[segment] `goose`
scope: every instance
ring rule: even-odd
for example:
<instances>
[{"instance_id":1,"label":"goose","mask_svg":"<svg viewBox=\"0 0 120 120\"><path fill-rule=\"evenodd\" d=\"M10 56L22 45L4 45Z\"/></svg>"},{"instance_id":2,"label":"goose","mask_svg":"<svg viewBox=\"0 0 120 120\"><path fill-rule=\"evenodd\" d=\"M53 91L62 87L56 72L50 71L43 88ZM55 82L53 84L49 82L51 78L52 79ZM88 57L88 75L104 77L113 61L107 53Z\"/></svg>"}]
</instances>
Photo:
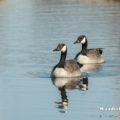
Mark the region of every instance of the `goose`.
<instances>
[{"instance_id":1,"label":"goose","mask_svg":"<svg viewBox=\"0 0 120 120\"><path fill-rule=\"evenodd\" d=\"M97 48L91 49L87 49L87 42L88 44L86 36L82 35L81 36L80 35L75 43L74 41L74 44L78 43L82 43L82 50L76 55L74 59L79 63L81 64L92 63L103 63L104 62L104 58L102 56L102 50L100 50L104 48Z\"/></svg>"},{"instance_id":2,"label":"goose","mask_svg":"<svg viewBox=\"0 0 120 120\"><path fill-rule=\"evenodd\" d=\"M55 51L61 51L61 57L59 63L56 65L54 67L51 73L51 77L77 77L81 75L80 68L76 61L77 60L72 59L74 60L66 60L67 50L67 48L65 44L59 44L56 49L52 50Z\"/></svg>"}]
</instances>

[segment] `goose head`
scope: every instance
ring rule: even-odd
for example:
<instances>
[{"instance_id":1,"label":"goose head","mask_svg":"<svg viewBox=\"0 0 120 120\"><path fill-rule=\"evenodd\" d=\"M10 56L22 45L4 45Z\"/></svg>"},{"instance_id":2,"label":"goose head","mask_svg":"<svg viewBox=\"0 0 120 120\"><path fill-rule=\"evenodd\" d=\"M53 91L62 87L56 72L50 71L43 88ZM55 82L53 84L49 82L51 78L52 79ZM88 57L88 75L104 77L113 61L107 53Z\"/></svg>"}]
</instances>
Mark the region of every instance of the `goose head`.
<instances>
[{"instance_id":1,"label":"goose head","mask_svg":"<svg viewBox=\"0 0 120 120\"><path fill-rule=\"evenodd\" d=\"M66 53L67 48L65 44L58 44L57 48L52 51L60 51L64 53L65 51Z\"/></svg>"},{"instance_id":2,"label":"goose head","mask_svg":"<svg viewBox=\"0 0 120 120\"><path fill-rule=\"evenodd\" d=\"M75 43L74 41L74 44L79 43L85 44L87 40L86 36L82 35L81 36L80 35Z\"/></svg>"}]
</instances>

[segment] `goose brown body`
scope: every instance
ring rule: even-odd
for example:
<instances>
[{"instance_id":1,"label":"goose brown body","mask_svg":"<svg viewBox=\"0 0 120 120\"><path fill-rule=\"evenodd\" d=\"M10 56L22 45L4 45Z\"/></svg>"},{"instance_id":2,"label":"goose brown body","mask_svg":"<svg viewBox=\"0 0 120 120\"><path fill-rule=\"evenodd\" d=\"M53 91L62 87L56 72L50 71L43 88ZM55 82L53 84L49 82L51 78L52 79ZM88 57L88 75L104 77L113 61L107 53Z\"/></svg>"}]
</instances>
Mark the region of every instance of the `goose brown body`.
<instances>
[{"instance_id":1,"label":"goose brown body","mask_svg":"<svg viewBox=\"0 0 120 120\"><path fill-rule=\"evenodd\" d=\"M64 60L66 59L67 51L67 47L65 50L64 43L62 47L61 48L61 44L59 44L57 48L60 52L61 50L61 57L60 61L53 69L51 73L51 77L77 77L81 75L80 68L76 61L77 60L72 59L74 60ZM63 49L64 47L64 51Z\"/></svg>"}]
</instances>

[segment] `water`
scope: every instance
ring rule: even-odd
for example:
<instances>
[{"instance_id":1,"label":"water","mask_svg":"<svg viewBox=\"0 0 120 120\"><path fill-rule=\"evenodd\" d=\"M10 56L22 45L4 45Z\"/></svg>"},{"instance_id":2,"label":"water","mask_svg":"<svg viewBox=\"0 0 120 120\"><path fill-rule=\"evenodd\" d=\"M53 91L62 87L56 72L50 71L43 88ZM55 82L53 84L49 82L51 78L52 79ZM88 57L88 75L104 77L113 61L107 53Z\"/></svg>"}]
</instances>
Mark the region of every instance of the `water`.
<instances>
[{"instance_id":1,"label":"water","mask_svg":"<svg viewBox=\"0 0 120 120\"><path fill-rule=\"evenodd\" d=\"M116 120L120 119L120 111L101 111L99 107L120 107L120 32L120 1L118 0L78 0L8 0L0 0L0 120L24 120L28 119L30 120L37 119L35 120L44 119L57 120L61 119L70 120L78 120L82 119L87 120L112 119ZM98 66L91 66L94 67L82 75L80 79L63 79L51 80L50 75L53 66L58 63L60 56L60 52L53 52L53 51L59 43L64 43L67 45L68 51L67 59L72 59L81 49L81 44L73 45L78 36L83 34L86 35L89 43L89 48L104 48L103 56L105 59L105 63Z\"/></svg>"}]
</instances>

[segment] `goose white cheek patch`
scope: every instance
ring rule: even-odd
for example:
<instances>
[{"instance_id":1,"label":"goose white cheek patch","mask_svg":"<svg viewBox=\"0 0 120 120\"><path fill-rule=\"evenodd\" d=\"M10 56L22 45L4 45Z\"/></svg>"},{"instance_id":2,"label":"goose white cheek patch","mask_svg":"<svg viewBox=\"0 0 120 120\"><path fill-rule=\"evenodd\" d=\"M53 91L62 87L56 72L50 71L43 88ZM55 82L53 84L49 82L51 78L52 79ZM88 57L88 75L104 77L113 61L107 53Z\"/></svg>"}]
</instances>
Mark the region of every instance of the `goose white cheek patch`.
<instances>
[{"instance_id":1,"label":"goose white cheek patch","mask_svg":"<svg viewBox=\"0 0 120 120\"><path fill-rule=\"evenodd\" d=\"M64 46L61 50L61 52L65 52L66 50L66 46Z\"/></svg>"},{"instance_id":2,"label":"goose white cheek patch","mask_svg":"<svg viewBox=\"0 0 120 120\"><path fill-rule=\"evenodd\" d=\"M86 41L86 39L85 36L81 42L83 45Z\"/></svg>"}]
</instances>

